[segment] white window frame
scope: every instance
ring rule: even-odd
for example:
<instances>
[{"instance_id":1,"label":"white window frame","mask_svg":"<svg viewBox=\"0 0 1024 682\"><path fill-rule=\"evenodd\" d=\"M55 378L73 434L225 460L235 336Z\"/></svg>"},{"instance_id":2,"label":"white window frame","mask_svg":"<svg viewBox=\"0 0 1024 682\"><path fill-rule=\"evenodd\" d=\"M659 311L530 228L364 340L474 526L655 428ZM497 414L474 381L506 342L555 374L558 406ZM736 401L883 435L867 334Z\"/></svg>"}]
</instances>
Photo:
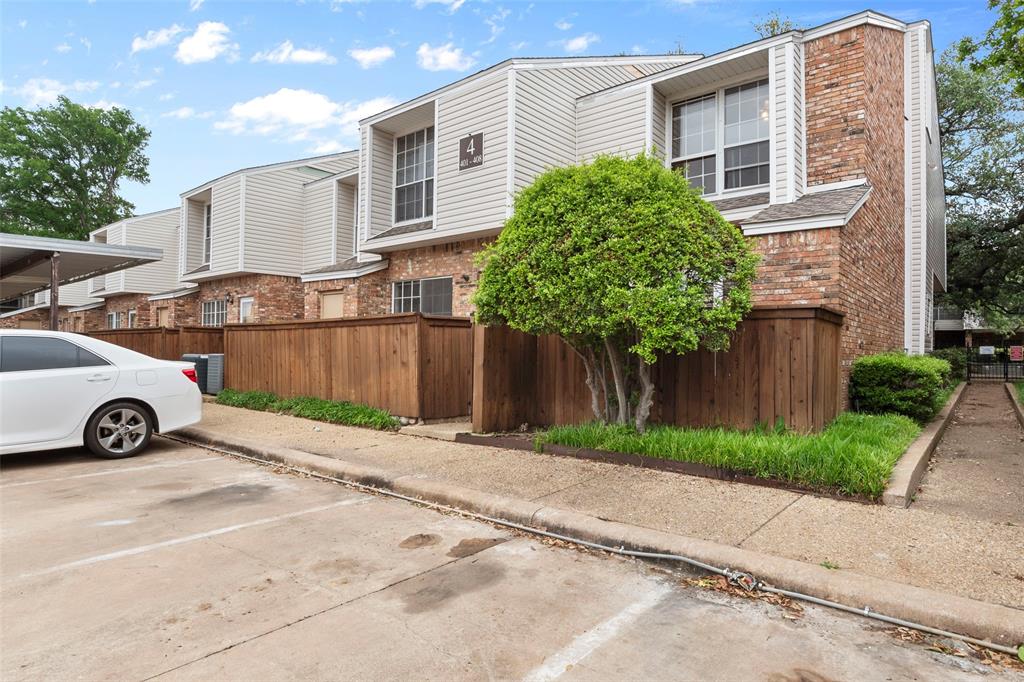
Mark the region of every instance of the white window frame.
<instances>
[{"instance_id":1,"label":"white window frame","mask_svg":"<svg viewBox=\"0 0 1024 682\"><path fill-rule=\"evenodd\" d=\"M239 298L239 323L246 323L244 312L245 307L248 305L250 312L250 317L254 317L255 309L255 300L253 296L245 296Z\"/></svg>"},{"instance_id":2,"label":"white window frame","mask_svg":"<svg viewBox=\"0 0 1024 682\"><path fill-rule=\"evenodd\" d=\"M731 89L767 80L771 84L769 75L760 75L752 78L748 77L741 80L731 80L712 91L694 91L667 103L667 143L669 162L669 167L691 160L705 157L711 154L696 154L688 156L675 156L673 145L674 130L673 125L675 107L681 104L714 95L716 108L716 148L714 154L716 161L715 179L717 192L702 195L706 199L710 199L763 192L770 188L775 172L774 164L772 159L773 147L771 142L773 121L768 121L768 136L755 142L769 141L769 182L760 184L729 189L725 189L725 91ZM773 94L769 86L768 99L770 112ZM729 148L742 145L729 145ZM753 141L741 144L753 144Z\"/></svg>"},{"instance_id":3,"label":"white window frame","mask_svg":"<svg viewBox=\"0 0 1024 682\"><path fill-rule=\"evenodd\" d=\"M212 249L212 202L205 202L203 210L203 260L202 265L209 265L211 261Z\"/></svg>"},{"instance_id":4,"label":"white window frame","mask_svg":"<svg viewBox=\"0 0 1024 682\"><path fill-rule=\"evenodd\" d=\"M393 136L391 181L392 187L392 213L391 218L393 226L398 227L405 225L433 222L436 208L437 190L437 129L435 123L427 126ZM426 136L426 132L433 128L433 142L434 150L433 161L429 164L424 163L425 169L429 168L431 173L429 178L425 175L423 180L408 182L399 186L397 182L398 158L398 139L421 132ZM400 221L396 220L397 202L397 194L399 187L407 187L421 182L424 186L424 195L427 180L433 180L433 188L430 205L430 214L415 218ZM427 204L424 200L424 214L427 209Z\"/></svg>"},{"instance_id":5,"label":"white window frame","mask_svg":"<svg viewBox=\"0 0 1024 682\"><path fill-rule=\"evenodd\" d=\"M422 312L422 284L427 281L448 280L452 281L452 313L454 313L454 276L435 276L433 277L416 278L405 280L395 280L391 282L391 311L393 314L398 312L396 309L396 303L399 298L408 299L413 298L404 296L400 297L396 296L396 289L398 285L418 283L418 291L415 297L420 303L417 311L404 311L407 312ZM436 313L425 313L428 314L438 314Z\"/></svg>"},{"instance_id":6,"label":"white window frame","mask_svg":"<svg viewBox=\"0 0 1024 682\"><path fill-rule=\"evenodd\" d=\"M121 320L119 311L107 312L107 329L116 329L120 328L120 324Z\"/></svg>"},{"instance_id":7,"label":"white window frame","mask_svg":"<svg viewBox=\"0 0 1024 682\"><path fill-rule=\"evenodd\" d=\"M201 325L207 327L213 327L224 326L227 321L227 299L212 299L201 302Z\"/></svg>"},{"instance_id":8,"label":"white window frame","mask_svg":"<svg viewBox=\"0 0 1024 682\"><path fill-rule=\"evenodd\" d=\"M127 324L128 328L135 328L137 319L137 311L134 309L130 309L127 314Z\"/></svg>"}]
</instances>

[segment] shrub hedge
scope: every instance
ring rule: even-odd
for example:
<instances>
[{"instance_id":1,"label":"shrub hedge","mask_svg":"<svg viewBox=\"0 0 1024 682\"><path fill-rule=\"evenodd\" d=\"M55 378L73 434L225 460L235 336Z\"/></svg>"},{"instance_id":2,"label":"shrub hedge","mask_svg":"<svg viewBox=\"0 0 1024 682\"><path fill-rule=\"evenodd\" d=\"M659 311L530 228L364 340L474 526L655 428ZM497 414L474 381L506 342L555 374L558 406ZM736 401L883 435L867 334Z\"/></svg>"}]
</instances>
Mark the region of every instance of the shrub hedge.
<instances>
[{"instance_id":1,"label":"shrub hedge","mask_svg":"<svg viewBox=\"0 0 1024 682\"><path fill-rule=\"evenodd\" d=\"M951 385L955 385L966 378L967 354L967 349L962 347L950 347L952 348L935 349L929 356L943 360L949 363L951 376Z\"/></svg>"},{"instance_id":2,"label":"shrub hedge","mask_svg":"<svg viewBox=\"0 0 1024 682\"><path fill-rule=\"evenodd\" d=\"M853 362L850 379L850 390L853 407L858 411L876 414L902 414L923 423L935 416L941 408L951 381L950 363L942 359L926 356L910 356L899 353L884 353L860 357Z\"/></svg>"},{"instance_id":3,"label":"shrub hedge","mask_svg":"<svg viewBox=\"0 0 1024 682\"><path fill-rule=\"evenodd\" d=\"M399 420L392 416L387 411L360 404L341 401L334 401L305 396L292 398L282 398L272 393L257 391L238 391L231 389L224 389L217 396L216 402L223 405L254 410L275 412L315 420L345 425L366 427L381 430L393 430L400 426Z\"/></svg>"}]
</instances>

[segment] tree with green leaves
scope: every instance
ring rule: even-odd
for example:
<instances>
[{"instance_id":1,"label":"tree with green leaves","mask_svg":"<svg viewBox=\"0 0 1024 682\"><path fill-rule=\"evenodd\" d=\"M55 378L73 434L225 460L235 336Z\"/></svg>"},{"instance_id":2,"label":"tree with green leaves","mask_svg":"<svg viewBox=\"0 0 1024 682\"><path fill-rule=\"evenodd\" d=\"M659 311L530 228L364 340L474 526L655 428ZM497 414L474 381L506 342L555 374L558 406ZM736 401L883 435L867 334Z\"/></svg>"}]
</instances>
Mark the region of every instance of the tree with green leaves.
<instances>
[{"instance_id":1,"label":"tree with green leaves","mask_svg":"<svg viewBox=\"0 0 1024 682\"><path fill-rule=\"evenodd\" d=\"M149 181L148 160L145 151L151 132L135 121L129 111L116 107L108 109L86 107L61 97L54 106L32 110L5 107L0 114L0 231L86 240L91 230L132 215L135 206L119 195L120 181L127 180L145 183Z\"/></svg>"},{"instance_id":2,"label":"tree with green leaves","mask_svg":"<svg viewBox=\"0 0 1024 682\"><path fill-rule=\"evenodd\" d=\"M1024 0L989 0L988 8L997 12L996 20L982 39L964 38L959 44L959 56L964 59L976 70L996 69L1005 82L1011 85L1018 97L1024 97Z\"/></svg>"},{"instance_id":3,"label":"tree with green leaves","mask_svg":"<svg viewBox=\"0 0 1024 682\"><path fill-rule=\"evenodd\" d=\"M479 256L483 270L475 299L477 322L505 325L530 334L558 334L582 359L596 419L632 425L643 432L653 404L652 366L663 353L683 354L702 347L715 350L727 349L731 333L751 307L751 286L758 260L738 228L727 221L688 184L685 178L652 156L642 155L628 159L603 155L591 163L547 170L517 196L514 210L498 239Z\"/></svg>"},{"instance_id":4,"label":"tree with green leaves","mask_svg":"<svg viewBox=\"0 0 1024 682\"><path fill-rule=\"evenodd\" d=\"M947 204L947 290L942 300L982 317L987 325L1008 335L1024 329L1024 98L1016 94L999 67L976 69L962 62L955 51L949 50L943 56L936 69L939 131L941 140Z\"/></svg>"},{"instance_id":5,"label":"tree with green leaves","mask_svg":"<svg viewBox=\"0 0 1024 682\"><path fill-rule=\"evenodd\" d=\"M782 16L778 10L774 10L765 17L754 22L753 26L756 33L762 38L767 38L779 35L795 30L795 25L789 18Z\"/></svg>"}]
</instances>

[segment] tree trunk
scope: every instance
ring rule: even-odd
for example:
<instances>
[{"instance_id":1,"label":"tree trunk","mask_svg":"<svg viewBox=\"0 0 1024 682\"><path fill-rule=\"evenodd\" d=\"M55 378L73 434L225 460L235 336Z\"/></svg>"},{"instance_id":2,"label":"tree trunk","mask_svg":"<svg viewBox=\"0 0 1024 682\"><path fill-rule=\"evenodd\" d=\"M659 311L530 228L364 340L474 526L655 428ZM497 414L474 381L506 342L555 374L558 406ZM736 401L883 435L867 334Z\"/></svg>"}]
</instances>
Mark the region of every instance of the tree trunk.
<instances>
[{"instance_id":1,"label":"tree trunk","mask_svg":"<svg viewBox=\"0 0 1024 682\"><path fill-rule=\"evenodd\" d=\"M571 343L567 344L573 349L580 358L584 366L586 377L586 383L591 392L591 408L596 419L603 423L607 423L607 410L602 410L599 395L599 386L603 386L603 378L599 374L596 356L592 348L586 347L582 350Z\"/></svg>"},{"instance_id":2,"label":"tree trunk","mask_svg":"<svg viewBox=\"0 0 1024 682\"><path fill-rule=\"evenodd\" d=\"M606 337L604 341L611 367L615 386L618 408L616 423L626 425L629 421L629 413L628 392L626 388L626 368L621 354L610 339Z\"/></svg>"},{"instance_id":3,"label":"tree trunk","mask_svg":"<svg viewBox=\"0 0 1024 682\"><path fill-rule=\"evenodd\" d=\"M635 415L635 426L638 432L643 433L652 408L655 389L654 383L651 378L651 366L641 358L638 358L639 363L638 375L641 385L641 389Z\"/></svg>"}]
</instances>

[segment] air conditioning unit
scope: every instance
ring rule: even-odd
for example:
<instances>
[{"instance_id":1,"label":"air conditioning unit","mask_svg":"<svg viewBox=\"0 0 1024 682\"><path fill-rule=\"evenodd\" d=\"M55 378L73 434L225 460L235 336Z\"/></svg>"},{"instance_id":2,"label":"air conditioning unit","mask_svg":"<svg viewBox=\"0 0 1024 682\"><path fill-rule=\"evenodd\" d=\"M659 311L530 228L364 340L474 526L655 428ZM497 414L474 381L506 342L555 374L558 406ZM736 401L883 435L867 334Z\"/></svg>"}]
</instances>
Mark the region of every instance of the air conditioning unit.
<instances>
[{"instance_id":1,"label":"air conditioning unit","mask_svg":"<svg viewBox=\"0 0 1024 682\"><path fill-rule=\"evenodd\" d=\"M207 358L207 380L205 392L215 395L221 392L224 386L224 354L210 354L203 357Z\"/></svg>"},{"instance_id":2,"label":"air conditioning unit","mask_svg":"<svg viewBox=\"0 0 1024 682\"><path fill-rule=\"evenodd\" d=\"M197 354L186 354L182 356L182 360L186 362L191 362L195 364L195 369L197 377L197 383L201 393L207 393L208 381L208 356Z\"/></svg>"}]
</instances>

